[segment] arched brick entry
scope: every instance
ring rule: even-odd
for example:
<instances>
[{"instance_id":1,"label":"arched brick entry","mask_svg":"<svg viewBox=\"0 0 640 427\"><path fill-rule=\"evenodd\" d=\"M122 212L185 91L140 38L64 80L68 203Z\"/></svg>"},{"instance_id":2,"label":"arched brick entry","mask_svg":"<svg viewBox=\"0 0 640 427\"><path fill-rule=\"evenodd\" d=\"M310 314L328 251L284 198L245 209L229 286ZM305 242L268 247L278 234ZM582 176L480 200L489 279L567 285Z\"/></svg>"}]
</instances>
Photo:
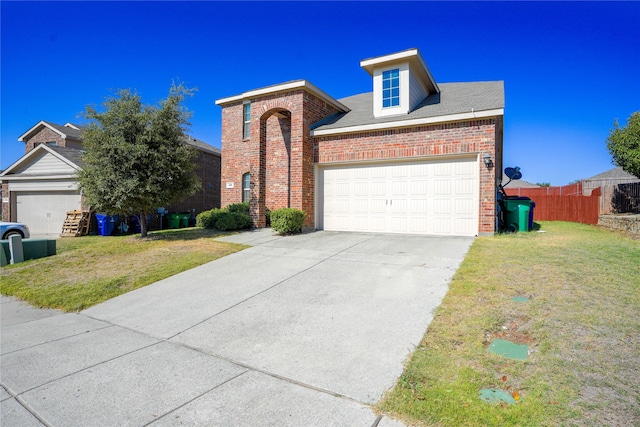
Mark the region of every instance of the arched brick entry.
<instances>
[{"instance_id":1,"label":"arched brick entry","mask_svg":"<svg viewBox=\"0 0 640 427\"><path fill-rule=\"evenodd\" d=\"M221 192L222 206L240 202L242 198L242 176L250 172L250 211L254 227L266 227L266 208L275 209L286 207L300 209L306 212L303 228L310 229L314 227L314 144L310 132L313 124L345 108L306 81L294 81L216 101L217 105L223 105L223 121L222 142L224 154L222 160L222 179L224 186ZM250 105L249 136L245 134L246 119L243 113L246 104Z\"/></svg>"},{"instance_id":2,"label":"arched brick entry","mask_svg":"<svg viewBox=\"0 0 640 427\"><path fill-rule=\"evenodd\" d=\"M266 207L272 210L291 206L291 163L292 141L291 111L278 106L262 112L259 121L259 161L252 164L251 181L251 191L250 208L252 220L257 227L264 227L266 223Z\"/></svg>"}]
</instances>

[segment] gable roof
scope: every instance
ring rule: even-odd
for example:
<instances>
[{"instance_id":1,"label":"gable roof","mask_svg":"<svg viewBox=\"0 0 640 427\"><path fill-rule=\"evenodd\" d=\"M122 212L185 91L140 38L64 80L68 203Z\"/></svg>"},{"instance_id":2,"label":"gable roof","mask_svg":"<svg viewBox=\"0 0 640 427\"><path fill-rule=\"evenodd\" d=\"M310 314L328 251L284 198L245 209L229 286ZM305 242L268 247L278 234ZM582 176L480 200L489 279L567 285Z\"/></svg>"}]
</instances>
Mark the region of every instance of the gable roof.
<instances>
[{"instance_id":1,"label":"gable roof","mask_svg":"<svg viewBox=\"0 0 640 427\"><path fill-rule=\"evenodd\" d=\"M527 181L521 179L517 180L510 180L508 177L504 176L501 185L505 186L508 182L508 184L506 188L540 188L540 186Z\"/></svg>"},{"instance_id":2,"label":"gable roof","mask_svg":"<svg viewBox=\"0 0 640 427\"><path fill-rule=\"evenodd\" d=\"M310 93L328 103L338 110L346 112L350 109L306 80L294 80L283 83L269 86L248 91L237 95L216 100L215 105L223 105L235 102L247 100L261 96L273 94L280 92L302 89Z\"/></svg>"},{"instance_id":3,"label":"gable roof","mask_svg":"<svg viewBox=\"0 0 640 427\"><path fill-rule=\"evenodd\" d=\"M82 141L82 127L68 123L64 125L60 125L42 120L39 122L18 138L18 141L24 142L30 136L35 133L39 131L44 127L46 127L57 133L62 137L66 139L71 139L75 140Z\"/></svg>"},{"instance_id":4,"label":"gable roof","mask_svg":"<svg viewBox=\"0 0 640 427\"><path fill-rule=\"evenodd\" d=\"M395 53L363 60L360 63L361 67L365 69L370 76L373 76L376 67L385 67L400 63L407 62L427 88L429 93L436 93L440 91L438 85L433 77L422 56L417 48L414 48Z\"/></svg>"},{"instance_id":5,"label":"gable roof","mask_svg":"<svg viewBox=\"0 0 640 427\"><path fill-rule=\"evenodd\" d=\"M19 171L23 167L29 165L29 162L41 155L45 152L49 153L71 167L72 169L79 170L82 168L82 162L81 158L83 151L71 148L52 146L48 144L40 144L24 155L0 174L0 178L7 181L13 177L18 177L21 175Z\"/></svg>"},{"instance_id":6,"label":"gable roof","mask_svg":"<svg viewBox=\"0 0 640 427\"><path fill-rule=\"evenodd\" d=\"M32 134L40 131L43 127L47 127L57 133L62 137L79 141L83 141L82 132L83 126L73 124L69 122L64 125L61 125L42 120L35 125L17 139L22 142ZM184 142L195 147L199 150L219 155L221 154L221 150L205 142L185 134ZM71 159L75 159L77 165L80 160L79 155L70 152L66 152L67 149L63 147L57 147L48 145L48 147L58 151L60 155L67 156ZM79 152L78 150L72 150Z\"/></svg>"},{"instance_id":7,"label":"gable roof","mask_svg":"<svg viewBox=\"0 0 640 427\"><path fill-rule=\"evenodd\" d=\"M640 180L639 178L627 172L621 167L617 167L591 177L589 178L583 179L583 181L600 180L608 180L606 179L615 180Z\"/></svg>"},{"instance_id":8,"label":"gable roof","mask_svg":"<svg viewBox=\"0 0 640 427\"><path fill-rule=\"evenodd\" d=\"M192 146L201 151L207 152L216 155L221 156L221 150L205 142L191 136L186 135L184 139L185 143Z\"/></svg>"},{"instance_id":9,"label":"gable roof","mask_svg":"<svg viewBox=\"0 0 640 427\"><path fill-rule=\"evenodd\" d=\"M414 126L461 120L477 119L504 114L504 81L488 81L484 82L439 83L440 93L431 94L426 98L412 111L406 115L378 117L374 117L373 110L373 92L363 93L338 100L351 110L343 114L337 114L312 125L312 135L317 136L341 133Z\"/></svg>"}]
</instances>

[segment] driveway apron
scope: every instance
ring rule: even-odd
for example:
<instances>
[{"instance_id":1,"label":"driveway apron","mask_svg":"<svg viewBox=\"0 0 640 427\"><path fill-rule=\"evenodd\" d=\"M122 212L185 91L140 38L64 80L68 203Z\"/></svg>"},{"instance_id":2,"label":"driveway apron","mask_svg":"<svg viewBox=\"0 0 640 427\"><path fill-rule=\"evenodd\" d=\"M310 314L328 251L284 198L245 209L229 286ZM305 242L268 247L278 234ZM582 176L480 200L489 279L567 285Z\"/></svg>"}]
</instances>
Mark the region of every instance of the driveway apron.
<instances>
[{"instance_id":1,"label":"driveway apron","mask_svg":"<svg viewBox=\"0 0 640 427\"><path fill-rule=\"evenodd\" d=\"M2 352L1 425L104 426L116 425L317 426L402 426L396 421L376 414L370 409L401 375L404 361L421 339L458 266L473 242L472 238L321 232L281 237L264 228L219 239L250 245L252 247L113 299L79 313L64 314L56 311L31 309L15 299L2 297Z\"/></svg>"}]
</instances>

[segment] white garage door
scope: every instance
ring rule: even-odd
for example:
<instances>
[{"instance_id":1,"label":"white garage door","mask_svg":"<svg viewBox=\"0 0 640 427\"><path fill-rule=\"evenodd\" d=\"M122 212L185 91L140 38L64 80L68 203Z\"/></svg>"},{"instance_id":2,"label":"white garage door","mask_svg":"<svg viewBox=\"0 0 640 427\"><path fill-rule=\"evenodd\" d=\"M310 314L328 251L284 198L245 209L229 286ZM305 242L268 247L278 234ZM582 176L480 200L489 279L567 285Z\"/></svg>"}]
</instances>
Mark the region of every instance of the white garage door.
<instances>
[{"instance_id":1,"label":"white garage door","mask_svg":"<svg viewBox=\"0 0 640 427\"><path fill-rule=\"evenodd\" d=\"M81 209L81 196L76 192L18 192L16 195L16 215L17 221L27 224L32 234L59 234L62 230L62 226L68 211Z\"/></svg>"},{"instance_id":2,"label":"white garage door","mask_svg":"<svg viewBox=\"0 0 640 427\"><path fill-rule=\"evenodd\" d=\"M474 236L478 234L479 195L478 162L475 158L405 163L394 163L354 166L329 167L318 170L319 214L318 228L329 230L448 235Z\"/></svg>"}]
</instances>

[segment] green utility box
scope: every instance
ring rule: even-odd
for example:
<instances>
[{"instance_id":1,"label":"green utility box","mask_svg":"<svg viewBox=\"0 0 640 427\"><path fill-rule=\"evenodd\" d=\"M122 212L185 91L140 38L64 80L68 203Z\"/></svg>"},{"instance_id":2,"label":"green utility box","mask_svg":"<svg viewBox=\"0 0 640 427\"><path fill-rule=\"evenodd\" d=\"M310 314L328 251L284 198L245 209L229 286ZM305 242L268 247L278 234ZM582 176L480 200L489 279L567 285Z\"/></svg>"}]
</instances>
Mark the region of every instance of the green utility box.
<instances>
[{"instance_id":1,"label":"green utility box","mask_svg":"<svg viewBox=\"0 0 640 427\"><path fill-rule=\"evenodd\" d=\"M56 255L56 240L52 239L23 239L22 241L24 260L36 259L49 256ZM8 265L10 262L11 257L9 245L9 240L2 240L0 243L0 251L2 251L0 263L1 266Z\"/></svg>"},{"instance_id":2,"label":"green utility box","mask_svg":"<svg viewBox=\"0 0 640 427\"><path fill-rule=\"evenodd\" d=\"M530 231L533 227L533 208L535 207L535 203L531 199L522 197L521 198L503 199L505 228L509 231Z\"/></svg>"}]
</instances>

